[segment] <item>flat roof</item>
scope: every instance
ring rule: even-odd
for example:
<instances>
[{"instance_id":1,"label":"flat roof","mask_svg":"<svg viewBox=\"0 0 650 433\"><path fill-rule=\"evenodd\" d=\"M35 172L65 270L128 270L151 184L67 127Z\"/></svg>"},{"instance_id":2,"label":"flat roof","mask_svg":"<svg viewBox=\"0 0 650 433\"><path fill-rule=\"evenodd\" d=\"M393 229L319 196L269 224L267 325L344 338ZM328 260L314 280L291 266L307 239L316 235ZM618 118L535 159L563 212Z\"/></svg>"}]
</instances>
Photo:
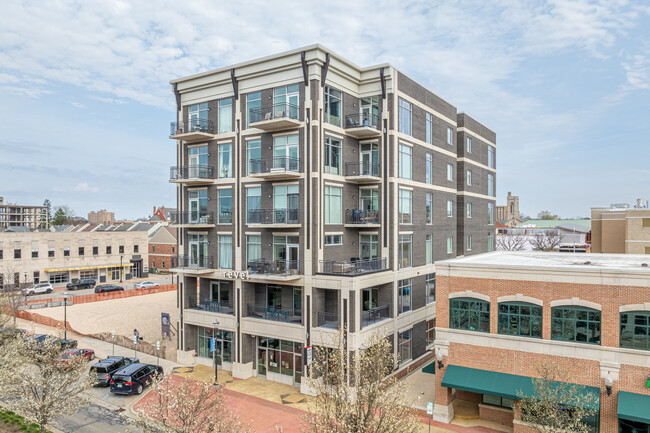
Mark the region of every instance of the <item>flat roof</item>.
<instances>
[{"instance_id":1,"label":"flat roof","mask_svg":"<svg viewBox=\"0 0 650 433\"><path fill-rule=\"evenodd\" d=\"M650 273L650 255L581 253L537 252L524 252L496 251L498 252L485 253L436 262L436 265L447 265L451 267L465 266L520 268L531 268L578 269L582 271L641 271Z\"/></svg>"}]
</instances>

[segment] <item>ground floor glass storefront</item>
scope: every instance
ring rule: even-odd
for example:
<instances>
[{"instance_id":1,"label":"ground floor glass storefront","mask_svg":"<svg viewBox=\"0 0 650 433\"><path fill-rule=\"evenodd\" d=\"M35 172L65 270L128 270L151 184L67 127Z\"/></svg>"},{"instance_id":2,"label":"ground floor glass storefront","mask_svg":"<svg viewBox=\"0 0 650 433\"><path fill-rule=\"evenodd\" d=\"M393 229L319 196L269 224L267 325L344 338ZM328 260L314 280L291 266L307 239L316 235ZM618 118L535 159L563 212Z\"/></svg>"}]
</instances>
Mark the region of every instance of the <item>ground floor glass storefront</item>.
<instances>
[{"instance_id":1,"label":"ground floor glass storefront","mask_svg":"<svg viewBox=\"0 0 650 433\"><path fill-rule=\"evenodd\" d=\"M302 375L302 356L303 344L273 338L257 337L257 374L265 376L269 373L275 373L293 377L295 383L300 383Z\"/></svg>"},{"instance_id":2,"label":"ground floor glass storefront","mask_svg":"<svg viewBox=\"0 0 650 433\"><path fill-rule=\"evenodd\" d=\"M216 336L217 362L218 365L222 365L222 363L232 363L232 346L233 334L231 331L217 330ZM213 354L210 350L210 339L212 339L214 334L214 329L210 328L200 327L198 329L198 333L197 356L205 358L213 358Z\"/></svg>"},{"instance_id":3,"label":"ground floor glass storefront","mask_svg":"<svg viewBox=\"0 0 650 433\"><path fill-rule=\"evenodd\" d=\"M650 425L642 422L638 422L627 420L619 419L619 433L650 433Z\"/></svg>"}]
</instances>

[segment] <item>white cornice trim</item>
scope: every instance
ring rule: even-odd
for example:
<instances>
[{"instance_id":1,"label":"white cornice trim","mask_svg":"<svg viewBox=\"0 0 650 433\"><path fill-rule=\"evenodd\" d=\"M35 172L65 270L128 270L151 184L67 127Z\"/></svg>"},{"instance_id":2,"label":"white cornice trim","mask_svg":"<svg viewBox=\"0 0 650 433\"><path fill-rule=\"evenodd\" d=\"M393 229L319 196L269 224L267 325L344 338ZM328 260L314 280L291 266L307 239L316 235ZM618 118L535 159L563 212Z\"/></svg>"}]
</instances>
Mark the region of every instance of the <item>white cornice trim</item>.
<instances>
[{"instance_id":1,"label":"white cornice trim","mask_svg":"<svg viewBox=\"0 0 650 433\"><path fill-rule=\"evenodd\" d=\"M597 310L602 312L602 307L600 304L596 303L590 301L582 300L576 297L568 299L560 300L555 300L550 303L551 307L570 306L580 306Z\"/></svg>"},{"instance_id":2,"label":"white cornice trim","mask_svg":"<svg viewBox=\"0 0 650 433\"><path fill-rule=\"evenodd\" d=\"M455 292L449 293L448 297L449 299L460 298L474 298L482 300L488 302L490 302L490 297L486 295L474 292L471 290L464 290L466 291Z\"/></svg>"},{"instance_id":3,"label":"white cornice trim","mask_svg":"<svg viewBox=\"0 0 650 433\"><path fill-rule=\"evenodd\" d=\"M525 302L544 307L543 306L543 301L539 299L522 295L524 294L518 294L514 295L502 296L497 298L497 303L508 302Z\"/></svg>"}]
</instances>

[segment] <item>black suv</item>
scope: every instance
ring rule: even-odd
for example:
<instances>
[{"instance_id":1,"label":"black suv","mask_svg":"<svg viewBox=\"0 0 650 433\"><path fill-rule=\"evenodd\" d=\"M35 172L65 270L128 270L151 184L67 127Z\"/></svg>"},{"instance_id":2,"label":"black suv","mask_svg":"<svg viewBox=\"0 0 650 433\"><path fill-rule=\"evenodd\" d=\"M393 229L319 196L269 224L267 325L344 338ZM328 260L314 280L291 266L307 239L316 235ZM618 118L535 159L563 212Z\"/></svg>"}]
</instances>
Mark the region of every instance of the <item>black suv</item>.
<instances>
[{"instance_id":1,"label":"black suv","mask_svg":"<svg viewBox=\"0 0 650 433\"><path fill-rule=\"evenodd\" d=\"M96 281L93 279L82 279L80 280L76 280L67 284L66 287L69 290L75 290L91 288L91 289L95 287Z\"/></svg>"},{"instance_id":2,"label":"black suv","mask_svg":"<svg viewBox=\"0 0 650 433\"><path fill-rule=\"evenodd\" d=\"M94 385L106 386L110 385L110 381L113 374L125 366L138 363L140 359L134 358L127 358L119 356L113 356L107 358L104 360L96 363L90 367L90 375L94 380Z\"/></svg>"},{"instance_id":3,"label":"black suv","mask_svg":"<svg viewBox=\"0 0 650 433\"><path fill-rule=\"evenodd\" d=\"M139 363L127 366L114 373L110 382L110 392L122 394L141 394L144 387L150 384L156 376L163 376L163 368L159 366Z\"/></svg>"},{"instance_id":4,"label":"black suv","mask_svg":"<svg viewBox=\"0 0 650 433\"><path fill-rule=\"evenodd\" d=\"M95 286L94 292L97 293L103 293L115 291L122 291L126 290L123 287L112 284L103 284L105 285L101 285Z\"/></svg>"}]
</instances>

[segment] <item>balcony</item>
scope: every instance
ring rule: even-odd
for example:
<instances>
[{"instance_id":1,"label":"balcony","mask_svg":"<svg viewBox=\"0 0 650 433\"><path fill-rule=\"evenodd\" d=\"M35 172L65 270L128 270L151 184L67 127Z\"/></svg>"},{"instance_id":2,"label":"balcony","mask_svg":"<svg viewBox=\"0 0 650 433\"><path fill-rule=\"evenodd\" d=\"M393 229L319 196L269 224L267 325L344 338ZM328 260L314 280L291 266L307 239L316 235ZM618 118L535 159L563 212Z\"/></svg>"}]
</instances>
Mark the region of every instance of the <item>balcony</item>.
<instances>
[{"instance_id":1,"label":"balcony","mask_svg":"<svg viewBox=\"0 0 650 433\"><path fill-rule=\"evenodd\" d=\"M289 280L293 280L301 278L301 272L299 262L298 260L283 260L271 261L264 259L256 259L252 260L249 260L247 268L250 278L254 279L273 280L285 281Z\"/></svg>"},{"instance_id":2,"label":"balcony","mask_svg":"<svg viewBox=\"0 0 650 433\"><path fill-rule=\"evenodd\" d=\"M205 256L201 255L197 256L177 255L176 260L176 267L172 268L170 272L178 272L196 274L203 274L212 272L214 265L213 256Z\"/></svg>"},{"instance_id":3,"label":"balcony","mask_svg":"<svg viewBox=\"0 0 650 433\"><path fill-rule=\"evenodd\" d=\"M280 103L271 105L264 106L258 109L251 109L249 112L249 126L253 128L257 128L268 132L295 128L300 126L300 110L299 106L294 105L287 103Z\"/></svg>"},{"instance_id":4,"label":"balcony","mask_svg":"<svg viewBox=\"0 0 650 433\"><path fill-rule=\"evenodd\" d=\"M318 311L318 327L326 328L331 329L338 329L339 317L338 313L335 313L323 311Z\"/></svg>"},{"instance_id":5,"label":"balcony","mask_svg":"<svg viewBox=\"0 0 650 433\"><path fill-rule=\"evenodd\" d=\"M320 273L325 274L345 276L355 276L388 270L386 257L376 257L378 258L362 259L353 259L340 261L334 260L322 260L319 262L320 266Z\"/></svg>"},{"instance_id":6,"label":"balcony","mask_svg":"<svg viewBox=\"0 0 650 433\"><path fill-rule=\"evenodd\" d=\"M214 167L205 165L191 165L187 166L176 166L170 168L170 182L175 183L183 183L189 185L197 185L212 184L214 180L214 173L215 175Z\"/></svg>"},{"instance_id":7,"label":"balcony","mask_svg":"<svg viewBox=\"0 0 650 433\"><path fill-rule=\"evenodd\" d=\"M280 309L261 305L248 304L248 317L273 321L279 322L301 324L301 311Z\"/></svg>"},{"instance_id":8,"label":"balcony","mask_svg":"<svg viewBox=\"0 0 650 433\"><path fill-rule=\"evenodd\" d=\"M347 134L356 138L360 139L377 137L381 136L381 131L379 125L379 120L378 116L367 113L347 115L345 118L345 130Z\"/></svg>"},{"instance_id":9,"label":"balcony","mask_svg":"<svg viewBox=\"0 0 650 433\"><path fill-rule=\"evenodd\" d=\"M377 210L369 210L347 209L345 212L345 227L380 227L380 212Z\"/></svg>"},{"instance_id":10,"label":"balcony","mask_svg":"<svg viewBox=\"0 0 650 433\"><path fill-rule=\"evenodd\" d=\"M204 300L203 302L198 304L192 303L189 305L189 309L203 311L207 312L220 314L233 315L234 310L231 301L222 301Z\"/></svg>"},{"instance_id":11,"label":"balcony","mask_svg":"<svg viewBox=\"0 0 650 433\"><path fill-rule=\"evenodd\" d=\"M214 213L210 211L180 211L172 214L171 222L173 226L199 228L210 228L215 226Z\"/></svg>"},{"instance_id":12,"label":"balcony","mask_svg":"<svg viewBox=\"0 0 650 433\"><path fill-rule=\"evenodd\" d=\"M253 228L261 227L274 228L282 228L291 227L295 228L300 227L300 214L299 209L253 209L247 211L247 225Z\"/></svg>"},{"instance_id":13,"label":"balcony","mask_svg":"<svg viewBox=\"0 0 650 433\"><path fill-rule=\"evenodd\" d=\"M389 319L389 305L384 305L382 306L376 307L368 310L362 311L361 318L361 322L362 328L366 327L385 320Z\"/></svg>"},{"instance_id":14,"label":"balcony","mask_svg":"<svg viewBox=\"0 0 650 433\"><path fill-rule=\"evenodd\" d=\"M368 162L349 162L345 164L345 171L346 181L359 184L376 183L381 181L380 166L379 164L372 164Z\"/></svg>"},{"instance_id":15,"label":"balcony","mask_svg":"<svg viewBox=\"0 0 650 433\"><path fill-rule=\"evenodd\" d=\"M286 157L275 157L259 159L254 159L250 161L250 176L255 177L272 180L293 179L301 177L299 159L300 158L284 156Z\"/></svg>"},{"instance_id":16,"label":"balcony","mask_svg":"<svg viewBox=\"0 0 650 433\"><path fill-rule=\"evenodd\" d=\"M210 140L214 138L215 130L213 122L205 119L193 119L193 120L177 122L171 122L170 127L170 139L181 140L188 142L193 142L205 140Z\"/></svg>"}]
</instances>

